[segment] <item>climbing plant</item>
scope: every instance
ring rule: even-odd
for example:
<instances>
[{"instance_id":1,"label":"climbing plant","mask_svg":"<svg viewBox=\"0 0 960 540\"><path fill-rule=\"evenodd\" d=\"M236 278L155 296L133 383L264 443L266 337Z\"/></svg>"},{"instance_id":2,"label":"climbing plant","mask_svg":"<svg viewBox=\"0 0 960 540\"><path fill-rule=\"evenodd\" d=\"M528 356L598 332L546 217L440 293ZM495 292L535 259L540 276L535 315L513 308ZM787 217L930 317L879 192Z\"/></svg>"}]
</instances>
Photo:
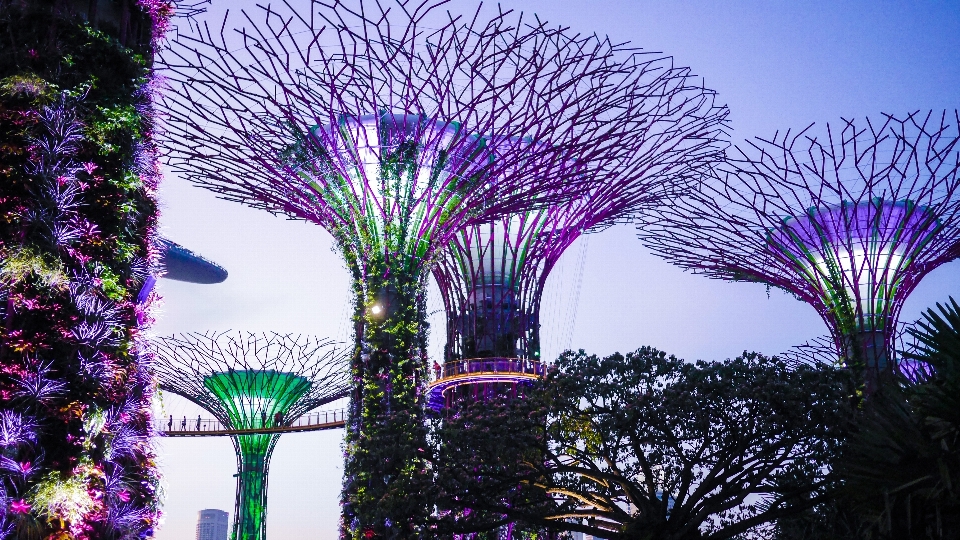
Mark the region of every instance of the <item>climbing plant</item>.
<instances>
[{"instance_id":1,"label":"climbing plant","mask_svg":"<svg viewBox=\"0 0 960 540\"><path fill-rule=\"evenodd\" d=\"M153 241L157 219L155 192L159 178L152 138L150 59L173 9L164 1L119 2L121 18L115 23L97 18L95 11L76 13L55 2L0 2L0 304L0 538L100 539L150 537L157 520L159 480L154 462L150 405L154 388L141 332L151 321Z\"/></svg>"}]
</instances>

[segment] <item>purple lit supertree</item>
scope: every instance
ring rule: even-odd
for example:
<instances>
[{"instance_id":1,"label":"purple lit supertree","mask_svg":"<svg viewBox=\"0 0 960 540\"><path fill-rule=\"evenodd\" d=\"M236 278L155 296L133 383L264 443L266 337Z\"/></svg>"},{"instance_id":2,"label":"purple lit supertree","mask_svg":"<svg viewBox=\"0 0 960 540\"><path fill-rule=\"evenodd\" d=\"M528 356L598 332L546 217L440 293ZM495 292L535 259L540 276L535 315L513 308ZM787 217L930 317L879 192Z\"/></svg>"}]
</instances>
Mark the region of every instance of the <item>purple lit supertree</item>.
<instances>
[{"instance_id":1,"label":"purple lit supertree","mask_svg":"<svg viewBox=\"0 0 960 540\"><path fill-rule=\"evenodd\" d=\"M466 227L453 238L432 270L443 298L447 322L446 362L430 387L430 405L438 409L452 404L455 399L485 395L505 387L515 394L519 385L543 374L540 358L540 302L548 275L566 249L583 233L600 231L618 222L629 222L638 213L671 200L723 156L726 108L714 105L714 93L695 83L689 69L674 67L669 57L649 57L639 64L628 58L621 68L632 79L630 98L644 104L635 111L634 147L630 160L616 160L613 156L602 169L587 172L591 179L588 191L580 198Z\"/></svg>"},{"instance_id":2,"label":"purple lit supertree","mask_svg":"<svg viewBox=\"0 0 960 540\"><path fill-rule=\"evenodd\" d=\"M838 359L863 375L869 393L880 378L894 369L891 352L902 302L929 271L957 257L960 244L960 217L958 119L955 112L938 114L931 112L856 121L847 119L817 135L811 126L799 132L783 131L769 140L757 138L702 183L702 188L648 214L641 225L641 237L657 254L685 268L714 278L759 282L784 290L815 307L829 328Z\"/></svg>"},{"instance_id":3,"label":"purple lit supertree","mask_svg":"<svg viewBox=\"0 0 960 540\"><path fill-rule=\"evenodd\" d=\"M172 87L165 103L173 168L197 184L219 192L225 198L322 225L333 237L353 279L356 339L352 367L355 384L348 420L342 534L349 538L414 536L427 516L430 479L425 460L426 430L422 419L426 373L424 283L435 255L463 227L580 196L590 183L590 175L633 159L641 143L634 135L649 118L642 113L647 105L632 69L662 69L646 61L646 54L593 37L574 36L507 12L461 18L436 10L440 4L403 0L390 7L369 2L356 9L334 2L311 2L306 11L264 9L264 22L236 31L236 42L210 32L180 38L165 58Z\"/></svg>"}]
</instances>

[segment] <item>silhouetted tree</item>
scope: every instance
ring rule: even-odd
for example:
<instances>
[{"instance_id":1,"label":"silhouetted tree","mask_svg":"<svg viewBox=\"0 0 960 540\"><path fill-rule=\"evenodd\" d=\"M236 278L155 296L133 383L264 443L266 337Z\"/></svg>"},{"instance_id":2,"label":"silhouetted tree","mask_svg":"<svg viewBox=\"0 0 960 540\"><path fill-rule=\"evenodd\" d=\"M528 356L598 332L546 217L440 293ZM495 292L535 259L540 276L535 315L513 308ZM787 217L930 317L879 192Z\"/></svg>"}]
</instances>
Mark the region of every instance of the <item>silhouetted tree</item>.
<instances>
[{"instance_id":1,"label":"silhouetted tree","mask_svg":"<svg viewBox=\"0 0 960 540\"><path fill-rule=\"evenodd\" d=\"M960 306L951 298L949 303L927 311L923 318L911 332L917 343L915 351L904 353L905 358L922 367L913 371L914 379L902 378L899 385L886 388L865 403L863 413L837 470L845 480L844 492L861 521L867 538L925 539L960 538Z\"/></svg>"},{"instance_id":2,"label":"silhouetted tree","mask_svg":"<svg viewBox=\"0 0 960 540\"><path fill-rule=\"evenodd\" d=\"M778 360L751 353L729 361L687 363L650 347L632 353L605 357L568 352L559 359L554 370L523 400L501 400L496 407L464 408L446 420L439 433L446 440L434 461L442 501L468 517L476 515L475 528L493 527L497 517L548 529L578 531L612 539L691 539L732 537L787 515L797 514L829 498L835 483L826 466L836 456L849 412L849 377L839 370L804 367L791 370ZM464 528L471 519L459 519Z\"/></svg>"}]
</instances>

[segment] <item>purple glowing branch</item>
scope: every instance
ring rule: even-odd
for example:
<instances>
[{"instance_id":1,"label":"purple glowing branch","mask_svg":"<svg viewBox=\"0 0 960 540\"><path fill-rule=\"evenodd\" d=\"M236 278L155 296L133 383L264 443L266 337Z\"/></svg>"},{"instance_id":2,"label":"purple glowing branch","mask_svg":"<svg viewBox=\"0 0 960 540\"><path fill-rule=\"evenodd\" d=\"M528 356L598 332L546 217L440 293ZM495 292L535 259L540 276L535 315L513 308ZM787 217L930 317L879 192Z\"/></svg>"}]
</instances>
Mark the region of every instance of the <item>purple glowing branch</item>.
<instances>
[{"instance_id":1,"label":"purple glowing branch","mask_svg":"<svg viewBox=\"0 0 960 540\"><path fill-rule=\"evenodd\" d=\"M600 230L618 222L628 221L645 210L665 203L684 191L694 179L722 158L726 109L714 106L710 91L675 78L664 88L664 82L656 78L647 82L658 90L638 93L643 96L653 96L643 109L649 120L634 135L644 143L633 159L615 163L613 156L607 167L593 176L589 191L583 198L465 228L454 238L434 269L447 313L448 359L477 355L539 356L539 309L543 288L549 273L564 251L583 233ZM517 351L510 350L519 339Z\"/></svg>"},{"instance_id":2,"label":"purple glowing branch","mask_svg":"<svg viewBox=\"0 0 960 540\"><path fill-rule=\"evenodd\" d=\"M685 268L716 278L760 282L783 289L815 307L831 330L838 351L845 359L857 354L854 335L878 335L863 347L891 347L901 304L925 274L957 256L960 243L960 177L960 160L957 112L929 113L862 121L844 120L838 128L828 125L820 137L809 127L798 133L779 133L770 140L753 140L715 174L707 175L700 189L648 214L641 227L641 237L656 253Z\"/></svg>"},{"instance_id":3,"label":"purple glowing branch","mask_svg":"<svg viewBox=\"0 0 960 540\"><path fill-rule=\"evenodd\" d=\"M643 170L646 178L683 175L679 160L662 157L716 153L715 142L725 111L712 107L712 94L694 86L689 70L673 67L671 61L593 36L574 36L504 11L489 19L451 17L438 27L424 22L436 7L400 1L398 10L366 5L361 15L339 3L311 2L308 19L291 9L264 8L263 24L244 14L249 25L236 33L237 46L224 33L182 37L165 56L168 75L176 89L163 101L171 120L167 134L173 168L197 184L218 191L223 197L324 225L342 244L363 243L378 229L364 225L390 222L393 206L385 203L382 173L361 163L361 150L379 163L401 142L413 142L428 157L443 148L451 161L429 186L422 180L409 178L400 196L421 220L412 237L429 240L429 246L442 245L462 226L577 197L597 182L627 173L626 178L609 184L630 199L636 183L631 171ZM691 109L705 112L702 118L687 114ZM647 127L657 122L674 130ZM420 168L437 161L420 159Z\"/></svg>"},{"instance_id":4,"label":"purple glowing branch","mask_svg":"<svg viewBox=\"0 0 960 540\"><path fill-rule=\"evenodd\" d=\"M498 355L530 357L539 355L539 306L546 277L564 251L584 232L600 230L618 222L629 222L635 215L672 198L723 156L727 109L715 106L712 92L695 83L689 69L673 67L668 58L630 56L617 60L617 51L611 49L607 58L611 64L620 61L619 71L631 82L616 90L620 97L631 102L630 149L625 153L601 142L597 155L604 166L589 169L590 187L582 197L465 228L452 241L433 271L443 296L448 322L447 359L491 353L491 346ZM535 178L537 169L524 171Z\"/></svg>"}]
</instances>

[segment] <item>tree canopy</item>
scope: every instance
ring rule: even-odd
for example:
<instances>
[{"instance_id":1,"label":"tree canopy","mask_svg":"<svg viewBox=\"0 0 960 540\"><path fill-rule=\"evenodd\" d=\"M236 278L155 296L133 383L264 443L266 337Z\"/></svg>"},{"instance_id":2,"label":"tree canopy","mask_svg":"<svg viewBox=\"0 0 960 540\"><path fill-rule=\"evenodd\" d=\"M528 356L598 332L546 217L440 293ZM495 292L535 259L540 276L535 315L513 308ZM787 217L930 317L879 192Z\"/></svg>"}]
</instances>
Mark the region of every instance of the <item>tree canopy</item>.
<instances>
[{"instance_id":1,"label":"tree canopy","mask_svg":"<svg viewBox=\"0 0 960 540\"><path fill-rule=\"evenodd\" d=\"M650 347L606 357L568 352L559 359L554 370L522 399L503 398L462 407L442 421L434 463L437 472L440 506L448 509L440 526L458 530L488 530L512 521L531 528L578 531L609 539L671 539L728 538L813 506L827 497L834 483L826 466L837 454L849 414L850 379L840 369L803 367L789 369L779 360L750 352L728 361L688 363Z\"/></svg>"}]
</instances>

